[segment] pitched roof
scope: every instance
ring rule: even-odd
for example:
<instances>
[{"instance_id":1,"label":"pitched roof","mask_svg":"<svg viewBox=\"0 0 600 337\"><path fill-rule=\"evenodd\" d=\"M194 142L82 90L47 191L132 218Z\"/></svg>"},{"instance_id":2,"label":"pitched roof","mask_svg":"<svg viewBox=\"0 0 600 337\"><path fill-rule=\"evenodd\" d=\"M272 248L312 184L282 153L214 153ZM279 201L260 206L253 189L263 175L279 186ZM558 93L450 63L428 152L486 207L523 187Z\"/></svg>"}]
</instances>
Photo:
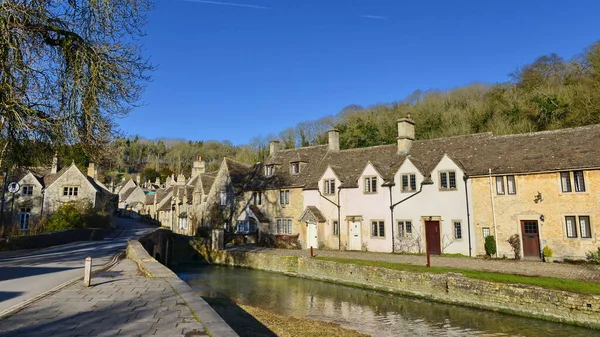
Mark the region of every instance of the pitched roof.
<instances>
[{"instance_id":1,"label":"pitched roof","mask_svg":"<svg viewBox=\"0 0 600 337\"><path fill-rule=\"evenodd\" d=\"M132 187L131 187L124 191L122 195L122 199L120 200L127 200L135 190L138 187L136 186Z\"/></svg>"},{"instance_id":2,"label":"pitched roof","mask_svg":"<svg viewBox=\"0 0 600 337\"><path fill-rule=\"evenodd\" d=\"M214 182L216 174L216 170L215 172L212 172L201 174L200 177L202 184L203 191L201 191L205 194L208 194L212 185Z\"/></svg>"},{"instance_id":3,"label":"pitched roof","mask_svg":"<svg viewBox=\"0 0 600 337\"><path fill-rule=\"evenodd\" d=\"M155 194L146 194L145 199L145 204L148 205L152 205L154 202Z\"/></svg>"},{"instance_id":4,"label":"pitched roof","mask_svg":"<svg viewBox=\"0 0 600 337\"><path fill-rule=\"evenodd\" d=\"M314 221L322 223L327 221L327 220L323 215L321 211L315 206L307 206L306 208L300 217L300 221Z\"/></svg>"}]
</instances>

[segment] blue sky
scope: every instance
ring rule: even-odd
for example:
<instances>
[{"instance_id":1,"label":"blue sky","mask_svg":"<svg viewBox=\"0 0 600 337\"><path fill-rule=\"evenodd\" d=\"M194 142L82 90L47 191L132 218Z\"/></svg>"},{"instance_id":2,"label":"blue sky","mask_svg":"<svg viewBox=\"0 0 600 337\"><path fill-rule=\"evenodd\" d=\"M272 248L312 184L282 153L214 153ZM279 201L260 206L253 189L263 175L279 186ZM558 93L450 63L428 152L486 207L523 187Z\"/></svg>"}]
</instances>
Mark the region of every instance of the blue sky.
<instances>
[{"instance_id":1,"label":"blue sky","mask_svg":"<svg viewBox=\"0 0 600 337\"><path fill-rule=\"evenodd\" d=\"M229 140L236 144L245 144L255 136L277 133L300 122L338 113L345 105L356 104L365 106L401 100L416 89L447 89L475 82L493 83L506 81L510 72L542 55L554 52L568 59L600 38L600 1L511 0L497 1L473 0L429 1L377 0L156 0L156 9L150 13L144 41L145 54L157 67L142 99L143 105L118 122L126 134L152 138L163 137L193 140Z\"/></svg>"}]
</instances>

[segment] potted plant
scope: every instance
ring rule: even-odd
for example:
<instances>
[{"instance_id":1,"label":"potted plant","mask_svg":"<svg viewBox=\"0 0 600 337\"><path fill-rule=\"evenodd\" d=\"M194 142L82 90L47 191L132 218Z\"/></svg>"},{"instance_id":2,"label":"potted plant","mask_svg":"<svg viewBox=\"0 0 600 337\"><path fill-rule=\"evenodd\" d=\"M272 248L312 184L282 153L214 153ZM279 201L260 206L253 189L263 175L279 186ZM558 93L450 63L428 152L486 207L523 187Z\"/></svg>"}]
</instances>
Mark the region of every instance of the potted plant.
<instances>
[{"instance_id":1,"label":"potted plant","mask_svg":"<svg viewBox=\"0 0 600 337\"><path fill-rule=\"evenodd\" d=\"M553 262L552 253L553 255L553 253L550 247L546 245L543 249L544 261L547 262Z\"/></svg>"}]
</instances>

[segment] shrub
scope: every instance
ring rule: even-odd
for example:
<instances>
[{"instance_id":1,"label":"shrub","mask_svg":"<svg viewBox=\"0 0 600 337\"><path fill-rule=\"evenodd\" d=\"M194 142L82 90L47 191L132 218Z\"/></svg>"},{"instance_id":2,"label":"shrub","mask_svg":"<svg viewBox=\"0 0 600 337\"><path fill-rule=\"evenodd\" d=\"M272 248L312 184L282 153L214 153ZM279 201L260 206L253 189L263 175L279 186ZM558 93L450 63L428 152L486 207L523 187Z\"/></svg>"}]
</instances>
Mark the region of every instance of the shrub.
<instances>
[{"instance_id":1,"label":"shrub","mask_svg":"<svg viewBox=\"0 0 600 337\"><path fill-rule=\"evenodd\" d=\"M600 247L598 247L597 251L591 251L587 253L586 252L586 257L587 261L591 263L596 265L600 265Z\"/></svg>"},{"instance_id":2,"label":"shrub","mask_svg":"<svg viewBox=\"0 0 600 337\"><path fill-rule=\"evenodd\" d=\"M546 245L543 249L543 253L544 257L552 257L553 252L551 248L550 247Z\"/></svg>"},{"instance_id":3,"label":"shrub","mask_svg":"<svg viewBox=\"0 0 600 337\"><path fill-rule=\"evenodd\" d=\"M520 255L521 243L520 236L517 234L513 234L507 241L511 246L513 250L515 260L519 260L520 259Z\"/></svg>"},{"instance_id":4,"label":"shrub","mask_svg":"<svg viewBox=\"0 0 600 337\"><path fill-rule=\"evenodd\" d=\"M485 238L485 250L488 257L490 257L495 254L496 254L497 249L495 239L496 238L492 235L490 235Z\"/></svg>"},{"instance_id":5,"label":"shrub","mask_svg":"<svg viewBox=\"0 0 600 337\"><path fill-rule=\"evenodd\" d=\"M66 203L58 208L50 217L46 225L45 231L57 231L75 228L86 228L83 213L77 205L73 203Z\"/></svg>"}]
</instances>

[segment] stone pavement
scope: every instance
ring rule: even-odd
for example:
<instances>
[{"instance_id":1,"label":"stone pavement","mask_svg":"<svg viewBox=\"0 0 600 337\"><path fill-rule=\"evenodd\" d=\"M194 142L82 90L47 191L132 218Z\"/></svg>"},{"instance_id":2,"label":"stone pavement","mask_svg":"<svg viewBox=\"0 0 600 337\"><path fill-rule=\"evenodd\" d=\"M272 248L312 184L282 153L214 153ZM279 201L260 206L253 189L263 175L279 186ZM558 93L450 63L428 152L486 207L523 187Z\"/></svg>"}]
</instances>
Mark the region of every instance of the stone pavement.
<instances>
[{"instance_id":1,"label":"stone pavement","mask_svg":"<svg viewBox=\"0 0 600 337\"><path fill-rule=\"evenodd\" d=\"M478 258L437 256L431 255L431 265L435 267L475 270L531 276L543 276L600 283L600 268L590 265L576 265L560 263L546 263L539 261L522 260L518 261L493 259L489 260ZM315 250L314 255L322 257L328 257L363 260L368 260L415 265L426 265L426 255L378 253L351 251ZM232 250L250 250L263 251L280 255L309 256L310 252L306 250L273 249L248 246L238 246L227 249Z\"/></svg>"},{"instance_id":2,"label":"stone pavement","mask_svg":"<svg viewBox=\"0 0 600 337\"><path fill-rule=\"evenodd\" d=\"M140 273L135 262L125 259L109 271L92 276L92 287L86 288L80 281L48 297L44 298L12 316L0 320L0 336L13 337L34 337L38 336L51 337L100 336L207 336L203 325L195 318L187 304L164 278L147 278Z\"/></svg>"}]
</instances>

